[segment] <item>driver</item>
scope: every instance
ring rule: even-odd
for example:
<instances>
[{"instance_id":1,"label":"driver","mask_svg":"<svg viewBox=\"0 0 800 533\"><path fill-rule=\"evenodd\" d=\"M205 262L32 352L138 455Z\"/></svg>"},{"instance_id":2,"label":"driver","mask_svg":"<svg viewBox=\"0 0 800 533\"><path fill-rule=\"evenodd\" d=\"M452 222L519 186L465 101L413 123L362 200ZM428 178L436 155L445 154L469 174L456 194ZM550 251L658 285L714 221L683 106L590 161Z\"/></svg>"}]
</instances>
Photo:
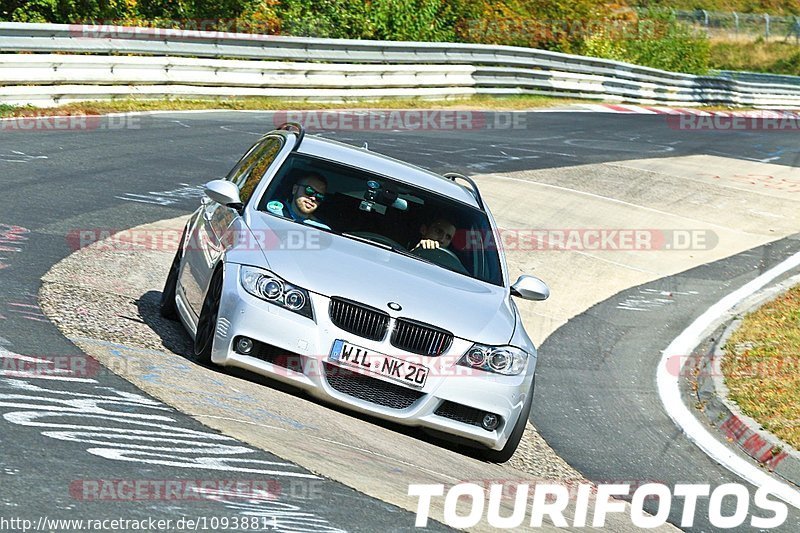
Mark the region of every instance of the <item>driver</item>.
<instances>
[{"instance_id":1,"label":"driver","mask_svg":"<svg viewBox=\"0 0 800 533\"><path fill-rule=\"evenodd\" d=\"M291 192L292 196L285 204L278 202L269 202L266 208L270 211L298 222L330 230L331 228L317 217L315 213L324 200L327 190L327 179L317 172L309 172L297 180L292 187Z\"/></svg>"},{"instance_id":2,"label":"driver","mask_svg":"<svg viewBox=\"0 0 800 533\"><path fill-rule=\"evenodd\" d=\"M427 249L447 248L451 243L456 230L455 224L442 217L434 219L431 223L421 225L420 229L421 239L417 245L412 248L413 251L420 248Z\"/></svg>"}]
</instances>

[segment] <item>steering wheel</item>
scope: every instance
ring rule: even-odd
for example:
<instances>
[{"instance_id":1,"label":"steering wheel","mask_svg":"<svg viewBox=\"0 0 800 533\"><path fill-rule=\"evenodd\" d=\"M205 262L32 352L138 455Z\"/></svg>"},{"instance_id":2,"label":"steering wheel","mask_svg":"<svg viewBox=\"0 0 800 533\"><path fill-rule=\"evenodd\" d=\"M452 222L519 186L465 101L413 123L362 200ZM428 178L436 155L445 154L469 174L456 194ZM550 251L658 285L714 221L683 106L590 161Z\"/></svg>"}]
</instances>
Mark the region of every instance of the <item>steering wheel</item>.
<instances>
[{"instance_id":1,"label":"steering wheel","mask_svg":"<svg viewBox=\"0 0 800 533\"><path fill-rule=\"evenodd\" d=\"M439 251L444 252L450 256L451 258L456 260L461 265L461 261L458 257L453 251L448 248L438 248Z\"/></svg>"},{"instance_id":2,"label":"steering wheel","mask_svg":"<svg viewBox=\"0 0 800 533\"><path fill-rule=\"evenodd\" d=\"M419 247L411 251L411 253L445 268L464 274L470 275L459 258L454 252L446 248L439 248L427 249Z\"/></svg>"}]
</instances>

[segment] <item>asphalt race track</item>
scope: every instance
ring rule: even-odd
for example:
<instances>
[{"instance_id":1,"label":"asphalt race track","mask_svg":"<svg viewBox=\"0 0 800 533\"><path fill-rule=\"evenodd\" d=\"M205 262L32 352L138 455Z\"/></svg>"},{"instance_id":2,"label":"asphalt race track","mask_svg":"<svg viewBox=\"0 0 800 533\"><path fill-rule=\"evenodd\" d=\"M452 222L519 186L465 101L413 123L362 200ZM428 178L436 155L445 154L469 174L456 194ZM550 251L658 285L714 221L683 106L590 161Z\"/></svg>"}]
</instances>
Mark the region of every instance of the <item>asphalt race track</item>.
<instances>
[{"instance_id":1,"label":"asphalt race track","mask_svg":"<svg viewBox=\"0 0 800 533\"><path fill-rule=\"evenodd\" d=\"M532 414L533 422L556 451L590 479L600 483L609 480L636 480L640 483L653 482L673 486L679 483L709 483L713 486L737 481L728 471L718 465L684 437L665 413L655 388L654 378L661 351L701 312L732 291L799 250L800 239L788 238L732 257L624 291L588 310L555 332L541 347L542 367L536 372L539 391L553 391L538 397L539 409ZM785 531L795 531L800 523L796 512L785 524ZM707 500L698 502L697 517L708 517ZM680 523L680 508L673 508L670 521ZM675 295L659 305L654 295ZM697 520L696 527L712 529L707 521ZM631 302L638 302L641 307L631 308Z\"/></svg>"},{"instance_id":2,"label":"asphalt race track","mask_svg":"<svg viewBox=\"0 0 800 533\"><path fill-rule=\"evenodd\" d=\"M68 374L41 380L14 370L39 357L80 357L80 351L43 315L36 301L44 274L75 250L68 237L85 228L124 229L189 213L198 204L197 186L223 176L258 135L274 127L271 113L175 113L119 118L120 127L81 131L0 131L0 325L0 447L0 515L27 518L149 518L274 516L279 508L288 525L319 530L378 531L414 529L414 514L212 430L176 410L144 394L125 380L105 370L77 378ZM724 483L741 481L712 461L685 438L664 413L654 383L660 352L696 317L716 301L800 249L800 242L788 223L775 236L706 264L670 269L671 275L600 296L574 317L566 303L550 329L529 326L537 342L549 334L541 349L532 421L551 446L585 477L595 482ZM328 137L353 143L442 172L496 175L606 163L649 161L710 156L735 164L791 168L800 167L800 139L791 132L692 132L670 129L663 116L556 112L524 114L523 128L443 131L359 131L325 132ZM92 492L100 479L194 480L224 477L266 483L279 493L277 497L249 498L222 490L208 498L153 499L135 504ZM173 461L154 460L130 443L132 434L162 442ZM693 531L713 531L701 502ZM798 531L800 515L794 508L780 531ZM582 227L577 211L563 213L562 227ZM649 294L675 294L668 305L659 305ZM782 192L781 201L793 201L791 188ZM559 285L553 272L547 280L554 289ZM674 509L669 521L679 523L680 517ZM429 521L432 530L449 528Z\"/></svg>"}]
</instances>

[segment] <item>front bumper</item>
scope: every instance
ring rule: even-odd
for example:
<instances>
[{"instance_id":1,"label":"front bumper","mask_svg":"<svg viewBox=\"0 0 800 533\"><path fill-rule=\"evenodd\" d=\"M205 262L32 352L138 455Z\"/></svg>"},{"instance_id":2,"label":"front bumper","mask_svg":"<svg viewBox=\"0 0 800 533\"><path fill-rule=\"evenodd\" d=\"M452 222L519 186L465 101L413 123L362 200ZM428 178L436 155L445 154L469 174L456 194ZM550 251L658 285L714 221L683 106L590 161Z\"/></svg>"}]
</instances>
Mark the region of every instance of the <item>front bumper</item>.
<instances>
[{"instance_id":1,"label":"front bumper","mask_svg":"<svg viewBox=\"0 0 800 533\"><path fill-rule=\"evenodd\" d=\"M226 263L223 290L211 359L216 364L239 367L304 389L317 398L349 409L406 425L442 432L498 450L504 447L521 413L532 382L536 359L529 362L527 372L517 376L503 376L457 366L456 362L473 343L456 337L448 351L437 357L410 356L430 369L424 388L415 389L398 384L375 374L365 375L349 367L341 367L329 359L334 340L341 339L379 353L403 359L409 356L390 344L388 336L382 341L373 341L338 328L331 320L328 312L329 298L318 294L310 293L315 316L313 320L259 299L246 292L239 283L239 265ZM248 356L234 350L234 339L244 336L274 348L267 350L256 350ZM475 422L485 412L500 416L501 424L491 432ZM289 358L272 356L276 351L291 354Z\"/></svg>"}]
</instances>

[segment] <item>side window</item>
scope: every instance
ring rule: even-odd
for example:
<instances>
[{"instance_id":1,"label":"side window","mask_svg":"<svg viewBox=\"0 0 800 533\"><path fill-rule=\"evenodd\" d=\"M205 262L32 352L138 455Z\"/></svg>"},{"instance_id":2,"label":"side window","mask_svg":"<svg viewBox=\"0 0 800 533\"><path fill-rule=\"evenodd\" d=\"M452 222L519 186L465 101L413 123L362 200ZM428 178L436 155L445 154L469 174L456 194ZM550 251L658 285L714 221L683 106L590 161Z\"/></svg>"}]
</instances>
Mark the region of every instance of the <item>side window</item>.
<instances>
[{"instance_id":1,"label":"side window","mask_svg":"<svg viewBox=\"0 0 800 533\"><path fill-rule=\"evenodd\" d=\"M228 179L238 186L240 197L243 203L247 204L253 192L271 164L273 162L283 146L283 138L275 136L266 138L246 155L234 171L229 175Z\"/></svg>"},{"instance_id":2,"label":"side window","mask_svg":"<svg viewBox=\"0 0 800 533\"><path fill-rule=\"evenodd\" d=\"M255 143L244 156L242 156L233 169L229 172L225 178L225 180L236 182L240 179L241 174L245 172L253 163L255 154L256 154L261 143Z\"/></svg>"}]
</instances>

